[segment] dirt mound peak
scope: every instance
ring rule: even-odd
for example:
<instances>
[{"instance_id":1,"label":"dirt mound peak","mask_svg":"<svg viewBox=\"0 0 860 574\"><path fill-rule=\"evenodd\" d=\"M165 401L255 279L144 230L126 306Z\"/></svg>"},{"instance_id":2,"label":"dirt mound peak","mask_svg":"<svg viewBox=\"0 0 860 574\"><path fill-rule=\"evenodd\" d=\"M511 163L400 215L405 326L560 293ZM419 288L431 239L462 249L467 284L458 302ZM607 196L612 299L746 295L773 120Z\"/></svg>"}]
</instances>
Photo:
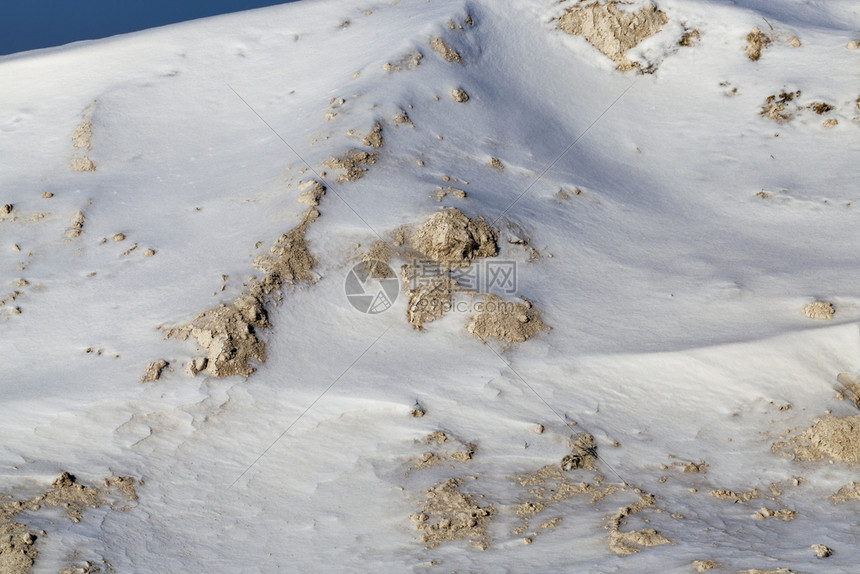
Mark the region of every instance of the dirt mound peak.
<instances>
[{"instance_id":1,"label":"dirt mound peak","mask_svg":"<svg viewBox=\"0 0 860 574\"><path fill-rule=\"evenodd\" d=\"M411 239L412 248L436 262L449 267L467 267L471 260L478 257L491 257L497 254L497 232L482 218L472 220L455 207L429 215L427 220L414 234Z\"/></svg>"},{"instance_id":2,"label":"dirt mound peak","mask_svg":"<svg viewBox=\"0 0 860 574\"><path fill-rule=\"evenodd\" d=\"M527 299L520 302L503 300L496 295L488 294L477 306L477 312L470 318L467 328L468 332L482 341L492 338L511 343L523 342L540 331L550 329L540 319L540 314Z\"/></svg>"},{"instance_id":3,"label":"dirt mound peak","mask_svg":"<svg viewBox=\"0 0 860 574\"><path fill-rule=\"evenodd\" d=\"M786 454L793 454L795 459L799 461L815 461L825 459L834 459L848 463L860 463L860 415L841 417L829 415L821 418L815 419L814 424L796 437L789 441L776 443L771 447L775 453Z\"/></svg>"},{"instance_id":4,"label":"dirt mound peak","mask_svg":"<svg viewBox=\"0 0 860 574\"><path fill-rule=\"evenodd\" d=\"M638 64L628 59L626 53L645 39L660 32L662 28L668 21L668 17L652 3L643 4L638 10L634 10L636 3L598 0L590 3L580 3L576 7L568 9L566 13L559 18L559 25L562 31L572 35L582 36L605 55L618 64L617 69L623 71L639 68Z\"/></svg>"}]
</instances>

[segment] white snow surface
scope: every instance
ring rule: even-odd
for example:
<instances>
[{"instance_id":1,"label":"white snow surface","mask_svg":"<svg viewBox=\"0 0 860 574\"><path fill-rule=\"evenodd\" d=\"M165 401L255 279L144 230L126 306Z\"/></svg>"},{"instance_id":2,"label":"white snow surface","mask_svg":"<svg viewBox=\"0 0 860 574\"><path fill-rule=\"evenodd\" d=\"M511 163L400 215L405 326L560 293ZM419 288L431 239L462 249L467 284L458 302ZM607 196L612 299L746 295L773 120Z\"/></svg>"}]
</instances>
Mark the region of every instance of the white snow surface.
<instances>
[{"instance_id":1,"label":"white snow surface","mask_svg":"<svg viewBox=\"0 0 860 574\"><path fill-rule=\"evenodd\" d=\"M834 394L837 373L860 371L860 197L859 52L845 49L860 29L860 9L854 1L659 0L671 23L630 55L660 65L653 74L623 73L582 38L565 35L553 19L568 5L545 0L305 1L0 58L0 204L13 204L18 221L0 221L0 296L22 292L0 309L0 492L20 499L42 490L64 469L90 484L114 473L144 479L130 511L88 510L79 524L33 512L17 519L45 531L33 572L57 572L76 550L82 559L107 559L120 572L692 572L692 560L714 559L725 570L786 567L801 572L850 572L856 566L857 502L834 506L828 496L857 477L857 469L841 462L797 462L770 452L771 443L829 411L842 417L857 412ZM442 201L499 228L501 259L517 261L518 294L529 298L551 329L517 345L474 339L464 328L469 315L455 312L417 332L407 322L404 295L388 312L365 316L349 306L343 280L360 252L405 224L418 224L440 207L433 196L444 175L458 178L469 197ZM163 340L159 325L177 325L237 296L256 269L252 259L300 221L299 180L310 181L328 157L362 145L347 129L366 134L378 120L384 128L379 160L359 181L337 184L334 170L307 239L317 263L314 284L287 287L264 332L269 358L248 378L187 377L182 366L199 353L192 341ZM511 531L525 490L510 478L562 460L574 431L594 434L605 482L653 492L660 509L632 517L624 529L653 527L674 542L625 557L609 553L604 516L637 499L629 488L594 504L573 497L534 519L564 518L527 545ZM409 516L420 510L426 490L438 481L469 476L463 488L497 507L484 552L459 539L427 550ZM477 446L472 461L405 473L427 447L416 442L435 429ZM826 100L834 109L823 117L803 108L782 125L758 114L768 95L801 89L800 106ZM807 480L779 498L737 505L707 495L711 489L760 490L799 475ZM91 111L93 172L72 172L72 132ZM745 56L746 33L755 25L776 39L756 63ZM816 299L832 302L837 314L830 321L807 319L802 306ZM530 263L523 247L508 242L510 223L518 224L542 257ZM797 510L794 521L752 519L760 505ZM163 358L173 367L154 383L138 382L148 362ZM437 35L461 53L462 64L445 62L429 45ZM383 70L416 49L424 55L417 69ZM695 46L677 47L681 24L701 32ZM87 218L80 238L63 236L79 209ZM707 474L681 473L675 462L707 461ZM835 550L826 561L816 559L808 546L819 542ZM573 482L593 480L593 472L571 471ZM454 87L468 91L467 104L451 99ZM327 122L331 99L347 100ZM392 120L405 109L415 128ZM427 412L421 419L409 416L417 401ZM505 170L489 168L490 157L500 158ZM559 200L559 188L582 193Z\"/></svg>"}]
</instances>

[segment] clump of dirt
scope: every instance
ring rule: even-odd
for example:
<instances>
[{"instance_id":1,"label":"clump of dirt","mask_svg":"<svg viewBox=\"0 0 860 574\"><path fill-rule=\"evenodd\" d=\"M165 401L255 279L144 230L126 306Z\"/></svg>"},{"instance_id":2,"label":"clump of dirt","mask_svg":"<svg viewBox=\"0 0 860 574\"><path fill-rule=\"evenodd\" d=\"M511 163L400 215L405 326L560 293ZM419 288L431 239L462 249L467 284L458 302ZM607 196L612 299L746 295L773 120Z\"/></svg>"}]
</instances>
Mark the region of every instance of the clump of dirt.
<instances>
[{"instance_id":1,"label":"clump of dirt","mask_svg":"<svg viewBox=\"0 0 860 574\"><path fill-rule=\"evenodd\" d=\"M451 196L455 197L459 199L464 199L468 196L464 190L448 186L445 187L437 186L436 197L436 202L441 202L446 196Z\"/></svg>"},{"instance_id":2,"label":"clump of dirt","mask_svg":"<svg viewBox=\"0 0 860 574\"><path fill-rule=\"evenodd\" d=\"M393 64L390 62L383 63L383 69L387 71L402 71L404 67L411 70L416 70L424 56L421 52L416 50L417 51L410 52L403 56L397 64Z\"/></svg>"},{"instance_id":3,"label":"clump of dirt","mask_svg":"<svg viewBox=\"0 0 860 574\"><path fill-rule=\"evenodd\" d=\"M836 127L838 124L838 120L834 118L831 118L826 120L822 123L823 127L830 128Z\"/></svg>"},{"instance_id":4,"label":"clump of dirt","mask_svg":"<svg viewBox=\"0 0 860 574\"><path fill-rule=\"evenodd\" d=\"M76 477L67 472L63 472L51 483L51 489L28 500L16 500L0 502L0 574L28 574L38 555L36 547L37 536L25 526L12 520L15 515L25 512L37 512L44 506L63 507L73 522L80 522L83 510L88 507L96 508L109 502L105 499L107 492L95 487L78 484ZM129 477L111 477L105 480L105 488L116 489L125 494L128 500L137 500L133 479Z\"/></svg>"},{"instance_id":5,"label":"clump of dirt","mask_svg":"<svg viewBox=\"0 0 860 574\"><path fill-rule=\"evenodd\" d=\"M469 101L469 96L464 90L460 88L455 88L457 89L452 90L452 96L455 101L459 103L464 103Z\"/></svg>"},{"instance_id":6,"label":"clump of dirt","mask_svg":"<svg viewBox=\"0 0 860 574\"><path fill-rule=\"evenodd\" d=\"M808 304L803 308L803 312L808 318L817 319L832 319L835 313L835 310L831 303L822 301L815 301Z\"/></svg>"},{"instance_id":7,"label":"clump of dirt","mask_svg":"<svg viewBox=\"0 0 860 574\"><path fill-rule=\"evenodd\" d=\"M829 415L815 420L814 424L799 435L789 441L774 443L772 447L773 452L786 456L794 456L795 461L815 461L825 459L834 459L848 463L860 463L860 415L840 417Z\"/></svg>"},{"instance_id":8,"label":"clump of dirt","mask_svg":"<svg viewBox=\"0 0 860 574\"><path fill-rule=\"evenodd\" d=\"M1 206L0 207L0 215L9 215L13 212L14 208L15 207L11 204L5 204Z\"/></svg>"},{"instance_id":9,"label":"clump of dirt","mask_svg":"<svg viewBox=\"0 0 860 574\"><path fill-rule=\"evenodd\" d=\"M160 379L163 369L167 367L169 363L162 359L154 362L150 362L147 367L143 376L141 377L140 382L143 383L153 382Z\"/></svg>"},{"instance_id":10,"label":"clump of dirt","mask_svg":"<svg viewBox=\"0 0 860 574\"><path fill-rule=\"evenodd\" d=\"M452 478L442 483L438 483L428 490L422 511L410 517L418 530L422 532L422 540L428 550L438 546L443 542L469 538L471 545L482 550L490 546L485 532L496 511L493 505L481 506L475 502L473 496L460 491L461 480Z\"/></svg>"},{"instance_id":11,"label":"clump of dirt","mask_svg":"<svg viewBox=\"0 0 860 574\"><path fill-rule=\"evenodd\" d=\"M639 530L625 531L619 530L625 522L627 517L638 513L647 508L656 507L656 500L652 494L641 494L639 498L635 503L622 507L614 514L605 517L609 522L610 535L608 540L610 551L618 555L628 555L640 552L643 548L667 544L672 544L670 540L654 529L647 528Z\"/></svg>"},{"instance_id":12,"label":"clump of dirt","mask_svg":"<svg viewBox=\"0 0 860 574\"><path fill-rule=\"evenodd\" d=\"M453 63L463 63L460 54L453 48L447 44L439 37L435 37L430 40L431 47L443 57L447 61Z\"/></svg>"},{"instance_id":13,"label":"clump of dirt","mask_svg":"<svg viewBox=\"0 0 860 574\"><path fill-rule=\"evenodd\" d=\"M733 491L725 489L717 489L709 492L710 495L718 499L729 500L735 503L742 504L747 504L750 500L755 499L760 497L760 493L758 489L753 489L746 492L737 493Z\"/></svg>"},{"instance_id":14,"label":"clump of dirt","mask_svg":"<svg viewBox=\"0 0 860 574\"><path fill-rule=\"evenodd\" d=\"M682 470L685 473L703 474L707 472L707 469L710 465L704 461L697 463L691 461L686 463L679 463L683 467Z\"/></svg>"},{"instance_id":15,"label":"clump of dirt","mask_svg":"<svg viewBox=\"0 0 860 574\"><path fill-rule=\"evenodd\" d=\"M404 291L409 298L407 310L407 321L417 330L423 330L425 324L440 318L451 309L453 292L464 291L454 279L446 275L422 276L418 274L418 268L414 266L404 265L401 272Z\"/></svg>"},{"instance_id":16,"label":"clump of dirt","mask_svg":"<svg viewBox=\"0 0 860 574\"><path fill-rule=\"evenodd\" d=\"M405 110L401 110L399 114L394 117L395 124L407 124L413 127L415 127L413 123Z\"/></svg>"},{"instance_id":17,"label":"clump of dirt","mask_svg":"<svg viewBox=\"0 0 860 574\"><path fill-rule=\"evenodd\" d=\"M854 500L860 500L860 483L856 482L851 482L841 487L831 498L835 504L839 504Z\"/></svg>"},{"instance_id":18,"label":"clump of dirt","mask_svg":"<svg viewBox=\"0 0 860 574\"><path fill-rule=\"evenodd\" d=\"M860 409L860 378L849 373L841 373L837 375L837 383L838 398L841 400L848 398L856 408Z\"/></svg>"},{"instance_id":19,"label":"clump of dirt","mask_svg":"<svg viewBox=\"0 0 860 574\"><path fill-rule=\"evenodd\" d=\"M250 365L251 361L266 362L265 343L257 337L257 330L270 327L266 307L267 297L287 284L298 282L311 282L313 277L310 271L316 263L308 248L305 236L308 225L318 218L319 212L313 207L306 211L300 224L287 233L282 235L270 249L270 254L258 257L254 263L267 274L254 283L230 305L222 305L199 315L188 324L167 329L165 337L186 340L191 335L200 347L206 350L205 362L197 358L185 371L193 376L204 368L208 374L219 377L238 375L247 377L256 370Z\"/></svg>"},{"instance_id":20,"label":"clump of dirt","mask_svg":"<svg viewBox=\"0 0 860 574\"><path fill-rule=\"evenodd\" d=\"M571 444L572 452L564 457L561 462L561 466L562 470L567 471L584 468L589 470L596 471L597 453L597 447L595 443L593 435L584 433L574 437Z\"/></svg>"},{"instance_id":21,"label":"clump of dirt","mask_svg":"<svg viewBox=\"0 0 860 574\"><path fill-rule=\"evenodd\" d=\"M483 341L491 337L507 342L523 342L540 331L550 329L540 319L540 312L527 300L521 302L505 301L495 295L489 294L484 297L482 302L478 304L476 313L471 317L467 325L467 331L477 338Z\"/></svg>"},{"instance_id":22,"label":"clump of dirt","mask_svg":"<svg viewBox=\"0 0 860 574\"><path fill-rule=\"evenodd\" d=\"M496 169L500 170L504 170L504 165L502 163L498 158L492 157L489 163L489 166Z\"/></svg>"},{"instance_id":23,"label":"clump of dirt","mask_svg":"<svg viewBox=\"0 0 860 574\"><path fill-rule=\"evenodd\" d=\"M860 40L852 40L847 43L846 48L850 50L854 50L860 48Z\"/></svg>"},{"instance_id":24,"label":"clump of dirt","mask_svg":"<svg viewBox=\"0 0 860 574\"><path fill-rule=\"evenodd\" d=\"M71 168L76 172L81 172L96 171L96 166L88 156L87 152L91 151L91 145L93 133L91 119L92 111L85 111L85 113L80 124L76 128L71 139L77 155L72 159ZM86 109L90 110L95 103L95 101Z\"/></svg>"},{"instance_id":25,"label":"clump of dirt","mask_svg":"<svg viewBox=\"0 0 860 574\"><path fill-rule=\"evenodd\" d=\"M423 444L435 446L435 450L422 453L417 462L407 471L407 475L414 470L420 470L448 462L449 463L463 464L471 460L475 454L476 446L474 443L466 443L457 439L452 438L440 431L434 431L422 440Z\"/></svg>"},{"instance_id":26,"label":"clump of dirt","mask_svg":"<svg viewBox=\"0 0 860 574\"><path fill-rule=\"evenodd\" d=\"M0 524L0 574L28 574L38 557L38 552L35 544L37 537L34 533L27 531L26 527L17 523Z\"/></svg>"},{"instance_id":27,"label":"clump of dirt","mask_svg":"<svg viewBox=\"0 0 860 574\"><path fill-rule=\"evenodd\" d=\"M755 519L763 520L774 517L784 521L792 521L796 516L797 512L793 510L785 508L774 511L763 506L754 516Z\"/></svg>"},{"instance_id":28,"label":"clump of dirt","mask_svg":"<svg viewBox=\"0 0 860 574\"><path fill-rule=\"evenodd\" d=\"M319 205L320 201L325 194L326 190L325 186L317 181L313 180L307 183L311 188L304 191L297 197L297 202L315 207Z\"/></svg>"},{"instance_id":29,"label":"clump of dirt","mask_svg":"<svg viewBox=\"0 0 860 574\"><path fill-rule=\"evenodd\" d=\"M377 122L371 131L363 140L363 145L374 148L381 148L384 144L382 133L382 128L381 123Z\"/></svg>"},{"instance_id":30,"label":"clump of dirt","mask_svg":"<svg viewBox=\"0 0 860 574\"><path fill-rule=\"evenodd\" d=\"M824 102L814 102L806 106L810 109L814 111L817 115L822 115L831 111L834 107Z\"/></svg>"},{"instance_id":31,"label":"clump of dirt","mask_svg":"<svg viewBox=\"0 0 860 574\"><path fill-rule=\"evenodd\" d=\"M695 45L700 38L700 32L696 29L689 29L685 27L683 36L679 42L679 46L685 47L689 47Z\"/></svg>"},{"instance_id":32,"label":"clump of dirt","mask_svg":"<svg viewBox=\"0 0 860 574\"><path fill-rule=\"evenodd\" d=\"M71 218L71 227L66 230L65 234L67 238L75 238L80 236L83 230L85 221L85 217L83 212L79 211Z\"/></svg>"},{"instance_id":33,"label":"clump of dirt","mask_svg":"<svg viewBox=\"0 0 860 574\"><path fill-rule=\"evenodd\" d=\"M378 158L378 153L353 149L347 151L342 157L330 157L323 165L328 168L333 169L344 169L344 173L338 175L337 183L351 182L360 179L367 172L367 168L362 166L375 164Z\"/></svg>"},{"instance_id":34,"label":"clump of dirt","mask_svg":"<svg viewBox=\"0 0 860 574\"><path fill-rule=\"evenodd\" d=\"M385 242L380 240L374 243L368 251L361 255L361 262L365 264L367 271L371 277L378 279L388 279L394 277L394 273L388 264L393 253L391 247Z\"/></svg>"},{"instance_id":35,"label":"clump of dirt","mask_svg":"<svg viewBox=\"0 0 860 574\"><path fill-rule=\"evenodd\" d=\"M719 565L713 560L707 559L709 560L697 560L693 561L693 566L697 572L705 572L715 568Z\"/></svg>"},{"instance_id":36,"label":"clump of dirt","mask_svg":"<svg viewBox=\"0 0 860 574\"><path fill-rule=\"evenodd\" d=\"M756 61L760 59L762 50L768 47L772 41L770 37L765 34L757 27L753 27L751 31L747 36L746 53L751 61Z\"/></svg>"},{"instance_id":37,"label":"clump of dirt","mask_svg":"<svg viewBox=\"0 0 860 574\"><path fill-rule=\"evenodd\" d=\"M668 21L668 17L652 3L636 11L623 9L632 3L611 1L596 1L569 9L559 20L560 29L569 34L583 37L605 55L618 64L617 69L623 71L639 68L639 64L628 59L626 53L645 39L659 32Z\"/></svg>"},{"instance_id":38,"label":"clump of dirt","mask_svg":"<svg viewBox=\"0 0 860 574\"><path fill-rule=\"evenodd\" d=\"M810 546L817 559L818 558L827 558L833 555L833 550L825 545L821 544L814 544Z\"/></svg>"},{"instance_id":39,"label":"clump of dirt","mask_svg":"<svg viewBox=\"0 0 860 574\"><path fill-rule=\"evenodd\" d=\"M762 107L760 115L767 117L779 123L783 123L789 120L793 117L793 112L789 110L789 103L801 94L800 90L794 92L784 91L779 93L778 95L774 94L770 95L766 98L766 103Z\"/></svg>"},{"instance_id":40,"label":"clump of dirt","mask_svg":"<svg viewBox=\"0 0 860 574\"><path fill-rule=\"evenodd\" d=\"M482 218L472 220L455 207L430 215L425 223L411 237L412 248L436 262L448 267L467 267L474 258L495 256L497 251L497 232Z\"/></svg>"}]
</instances>

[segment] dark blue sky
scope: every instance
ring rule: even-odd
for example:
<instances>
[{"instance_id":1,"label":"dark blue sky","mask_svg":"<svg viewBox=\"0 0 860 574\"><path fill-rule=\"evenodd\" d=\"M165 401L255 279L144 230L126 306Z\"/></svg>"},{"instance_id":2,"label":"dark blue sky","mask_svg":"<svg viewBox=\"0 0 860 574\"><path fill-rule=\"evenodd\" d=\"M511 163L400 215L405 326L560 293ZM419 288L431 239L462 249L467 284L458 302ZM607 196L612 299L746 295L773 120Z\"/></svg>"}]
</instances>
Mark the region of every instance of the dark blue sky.
<instances>
[{"instance_id":1,"label":"dark blue sky","mask_svg":"<svg viewBox=\"0 0 860 574\"><path fill-rule=\"evenodd\" d=\"M99 38L214 15L285 3L291 0L56 0L0 0L0 56L22 51L65 44L74 41Z\"/></svg>"}]
</instances>

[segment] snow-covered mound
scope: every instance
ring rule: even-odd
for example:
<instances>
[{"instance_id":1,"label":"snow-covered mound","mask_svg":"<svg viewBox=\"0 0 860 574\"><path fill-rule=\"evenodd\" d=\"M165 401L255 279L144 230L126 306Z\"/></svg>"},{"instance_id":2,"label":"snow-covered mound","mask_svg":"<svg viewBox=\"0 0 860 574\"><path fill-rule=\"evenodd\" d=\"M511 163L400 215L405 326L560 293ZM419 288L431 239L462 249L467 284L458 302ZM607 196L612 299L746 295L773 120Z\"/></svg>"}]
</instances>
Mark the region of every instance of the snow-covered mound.
<instances>
[{"instance_id":1,"label":"snow-covered mound","mask_svg":"<svg viewBox=\"0 0 860 574\"><path fill-rule=\"evenodd\" d=\"M464 0L305 1L0 59L0 300L0 572L356 571L691 572L698 570L851 571L855 562L860 392L860 271L857 192L860 123L859 9L847 0L812 6L808 2Z\"/></svg>"}]
</instances>

